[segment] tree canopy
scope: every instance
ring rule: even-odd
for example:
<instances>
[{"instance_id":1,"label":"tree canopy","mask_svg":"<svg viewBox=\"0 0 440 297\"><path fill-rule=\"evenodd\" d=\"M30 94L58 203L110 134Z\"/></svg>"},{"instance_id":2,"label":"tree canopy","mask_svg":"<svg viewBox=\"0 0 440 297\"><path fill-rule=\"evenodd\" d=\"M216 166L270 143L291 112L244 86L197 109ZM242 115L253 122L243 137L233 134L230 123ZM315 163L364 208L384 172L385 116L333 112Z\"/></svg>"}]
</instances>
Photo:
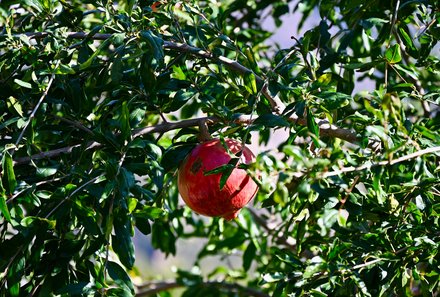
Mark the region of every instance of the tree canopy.
<instances>
[{"instance_id":1,"label":"tree canopy","mask_svg":"<svg viewBox=\"0 0 440 297\"><path fill-rule=\"evenodd\" d=\"M420 0L364 1L210 0L206 1L96 0L0 0L0 144L1 162L0 197L0 296L172 296L178 287L185 296L437 296L440 291L440 132L439 1ZM215 138L233 138L255 146L268 144L279 129L286 132L276 148L261 151L246 169L260 187L257 195L235 220L202 217L184 206L178 195L176 172L181 161L199 141L199 133L206 130ZM192 270L177 269L173 280L143 279L141 284L133 281L137 271L132 238L136 229L151 237L152 247L169 255L176 254L176 241L192 238L206 238ZM292 46L283 49L269 38L274 34L261 26L266 19L272 17L277 28L294 12L302 18L284 34ZM215 254L226 260L204 275L199 271L200 261ZM311 28L303 28L312 15L318 19ZM359 92L366 81L372 88Z\"/></svg>"}]
</instances>

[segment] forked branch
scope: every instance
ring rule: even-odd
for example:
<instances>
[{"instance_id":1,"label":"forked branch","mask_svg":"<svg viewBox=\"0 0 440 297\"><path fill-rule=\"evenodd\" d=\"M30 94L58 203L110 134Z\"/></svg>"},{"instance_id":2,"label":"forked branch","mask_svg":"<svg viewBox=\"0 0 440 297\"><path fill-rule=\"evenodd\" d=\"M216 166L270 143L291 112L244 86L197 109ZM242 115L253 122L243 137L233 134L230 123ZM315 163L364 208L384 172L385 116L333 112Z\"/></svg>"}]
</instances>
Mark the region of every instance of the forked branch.
<instances>
[{"instance_id":1,"label":"forked branch","mask_svg":"<svg viewBox=\"0 0 440 297\"><path fill-rule=\"evenodd\" d=\"M226 57L222 56L216 56L211 53L199 48L186 44L168 41L164 41L163 46L166 49L190 54L217 62L242 75L254 72L253 71L237 62ZM132 139L142 135L150 133L163 133L171 130L200 125L201 121L207 124L213 124L222 120L216 117L205 117L179 121L180 122L167 122L160 124L137 129L132 132ZM357 143L358 139L355 132L348 129L340 128L331 124L327 120L316 120L320 130L320 135L327 137L336 137L352 143ZM84 143L61 148L46 152L42 152L29 157L25 157L19 158L14 161L16 165L29 163L32 160L53 157L65 153L70 153L76 148L84 146ZM270 103L274 113L281 115L285 108L285 104L276 96L271 95L263 78L254 73L257 83L263 88L262 93ZM97 34L91 35L85 32L68 32L66 37L76 39L85 39L87 38L99 40L104 40L112 37L112 34ZM305 126L308 120L305 117L294 114L287 119L293 123ZM46 32L23 33L30 38L38 39L43 38L50 34ZM249 116L241 116L234 120L235 123L244 123L249 124L254 120ZM93 141L85 144L85 148L88 150L102 146L99 142Z\"/></svg>"}]
</instances>

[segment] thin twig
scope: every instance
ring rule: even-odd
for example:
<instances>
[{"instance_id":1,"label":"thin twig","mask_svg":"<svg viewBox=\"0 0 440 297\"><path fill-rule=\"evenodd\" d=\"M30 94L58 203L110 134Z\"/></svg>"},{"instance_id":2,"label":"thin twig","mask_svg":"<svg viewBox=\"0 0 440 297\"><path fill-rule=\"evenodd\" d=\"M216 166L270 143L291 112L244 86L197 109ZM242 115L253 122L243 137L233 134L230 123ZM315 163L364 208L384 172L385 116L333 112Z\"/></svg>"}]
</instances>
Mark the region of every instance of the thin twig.
<instances>
[{"instance_id":1,"label":"thin twig","mask_svg":"<svg viewBox=\"0 0 440 297\"><path fill-rule=\"evenodd\" d=\"M22 165L30 163L31 161L40 159L56 157L57 156L66 153L71 153L74 149L79 148L83 146L83 144L78 144L70 146L69 146L56 149L45 152L42 152L31 156L18 158L13 161L14 166L17 165ZM99 143L93 141L88 143L87 142L85 150L88 150L100 147L103 145Z\"/></svg>"},{"instance_id":2,"label":"thin twig","mask_svg":"<svg viewBox=\"0 0 440 297\"><path fill-rule=\"evenodd\" d=\"M27 128L35 116L41 104L44 100L48 94L50 88L55 78L55 71L58 66L60 62L58 60L54 68L54 72L52 74L50 78L47 86L45 90L34 108L26 123L18 137L15 143L15 148L18 148L18 146L22 139ZM11 155L13 155L14 151L15 150L11 150Z\"/></svg>"},{"instance_id":3,"label":"thin twig","mask_svg":"<svg viewBox=\"0 0 440 297\"><path fill-rule=\"evenodd\" d=\"M214 287L223 289L234 292L239 292L243 295L247 296L262 297L269 297L269 295L259 290L253 288L245 287L236 283L231 283L219 281L208 281L197 284L196 286L200 286L206 288L210 288ZM164 281L160 282L149 283L139 286L139 290L136 296L139 297L144 297L154 295L154 294L173 289L183 287L186 285L173 281Z\"/></svg>"},{"instance_id":4,"label":"thin twig","mask_svg":"<svg viewBox=\"0 0 440 297\"><path fill-rule=\"evenodd\" d=\"M94 132L85 126L81 123L77 121L76 121L61 117L57 115L52 115L52 116L61 121L69 124L85 132L90 135L94 135Z\"/></svg>"},{"instance_id":5,"label":"thin twig","mask_svg":"<svg viewBox=\"0 0 440 297\"><path fill-rule=\"evenodd\" d=\"M86 182L81 185L70 194L58 203L45 217L46 219L50 217L60 206L68 200L74 195L80 191L85 187L90 184L95 182L97 180L103 176L101 175L100 175L93 178Z\"/></svg>"},{"instance_id":6,"label":"thin twig","mask_svg":"<svg viewBox=\"0 0 440 297\"><path fill-rule=\"evenodd\" d=\"M372 163L368 162L360 166L356 167L353 166L340 168L339 170L324 172L317 176L321 178L326 178L339 175L345 173L361 171L373 168L374 167L381 166L392 165L419 157L427 154L436 153L440 152L440 146L435 146L437 147L432 147L425 149L403 156L396 159L381 161L377 163Z\"/></svg>"}]
</instances>

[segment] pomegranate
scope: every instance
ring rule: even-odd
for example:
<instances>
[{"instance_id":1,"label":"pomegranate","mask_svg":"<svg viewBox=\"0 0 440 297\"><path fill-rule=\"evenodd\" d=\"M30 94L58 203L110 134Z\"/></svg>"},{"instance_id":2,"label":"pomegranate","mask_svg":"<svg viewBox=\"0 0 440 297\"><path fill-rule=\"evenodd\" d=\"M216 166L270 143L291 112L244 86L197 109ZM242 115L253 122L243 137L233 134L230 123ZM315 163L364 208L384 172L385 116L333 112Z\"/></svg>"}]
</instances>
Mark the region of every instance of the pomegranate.
<instances>
[{"instance_id":1,"label":"pomegranate","mask_svg":"<svg viewBox=\"0 0 440 297\"><path fill-rule=\"evenodd\" d=\"M231 159L230 153L236 154L242 150L239 162L246 164L252 163L254 155L245 145L243 148L241 143L232 139L225 139L225 143L229 149L229 154L219 139L212 139L198 145L192 150L179 167L178 176L178 186L179 192L185 202L191 209L200 214L208 216L220 216L228 220L236 218L239 212L256 194L258 190L258 186L247 173L244 169L236 168L233 169L222 189L220 189L220 181L222 173L206 174L208 172L228 163Z\"/></svg>"}]
</instances>

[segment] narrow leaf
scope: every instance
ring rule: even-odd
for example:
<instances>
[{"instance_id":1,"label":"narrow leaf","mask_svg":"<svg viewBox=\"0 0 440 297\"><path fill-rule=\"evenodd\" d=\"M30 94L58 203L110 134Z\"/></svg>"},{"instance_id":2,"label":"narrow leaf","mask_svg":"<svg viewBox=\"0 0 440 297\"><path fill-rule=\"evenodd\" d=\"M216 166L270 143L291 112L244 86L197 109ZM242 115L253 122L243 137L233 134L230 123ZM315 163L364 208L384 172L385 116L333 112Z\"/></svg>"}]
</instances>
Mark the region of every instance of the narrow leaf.
<instances>
[{"instance_id":1,"label":"narrow leaf","mask_svg":"<svg viewBox=\"0 0 440 297\"><path fill-rule=\"evenodd\" d=\"M124 101L122 104L120 119L121 127L121 132L124 139L129 139L131 135L130 123L129 118L130 118L130 114L128 106L127 101Z\"/></svg>"},{"instance_id":2,"label":"narrow leaf","mask_svg":"<svg viewBox=\"0 0 440 297\"><path fill-rule=\"evenodd\" d=\"M226 184L227 181L229 177L232 173L232 172L235 168L235 166L229 166L222 174L220 180L220 190L222 190Z\"/></svg>"},{"instance_id":3,"label":"narrow leaf","mask_svg":"<svg viewBox=\"0 0 440 297\"><path fill-rule=\"evenodd\" d=\"M23 81L19 79L14 79L15 84L16 83L22 87L30 89L32 89L32 85L30 83Z\"/></svg>"},{"instance_id":4,"label":"narrow leaf","mask_svg":"<svg viewBox=\"0 0 440 297\"><path fill-rule=\"evenodd\" d=\"M13 167L13 162L12 157L10 153L6 151L3 156L2 162L3 172L3 176L2 181L5 188L6 192L7 195L11 195L14 191L17 185L17 183Z\"/></svg>"},{"instance_id":5,"label":"narrow leaf","mask_svg":"<svg viewBox=\"0 0 440 297\"><path fill-rule=\"evenodd\" d=\"M133 267L135 259L134 256L134 246L131 237L131 225L129 217L120 215L115 217L114 224L114 228L115 236L112 236L112 246L115 252L118 256L122 264L129 269Z\"/></svg>"},{"instance_id":6,"label":"narrow leaf","mask_svg":"<svg viewBox=\"0 0 440 297\"><path fill-rule=\"evenodd\" d=\"M315 119L315 118L311 112L310 109L307 109L307 126L310 132L316 136L319 137L319 127L316 122Z\"/></svg>"},{"instance_id":7,"label":"narrow leaf","mask_svg":"<svg viewBox=\"0 0 440 297\"><path fill-rule=\"evenodd\" d=\"M257 88L256 77L254 73L252 72L248 72L244 74L244 85L247 91L251 94L256 95L257 93Z\"/></svg>"},{"instance_id":8,"label":"narrow leaf","mask_svg":"<svg viewBox=\"0 0 440 297\"><path fill-rule=\"evenodd\" d=\"M8 208L6 202L6 198L4 194L0 195L0 211L3 215L6 221L11 222L11 216Z\"/></svg>"},{"instance_id":9,"label":"narrow leaf","mask_svg":"<svg viewBox=\"0 0 440 297\"><path fill-rule=\"evenodd\" d=\"M243 267L244 271L248 271L252 263L252 262L255 258L256 253L256 249L255 245L251 242L250 242L243 255Z\"/></svg>"},{"instance_id":10,"label":"narrow leaf","mask_svg":"<svg viewBox=\"0 0 440 297\"><path fill-rule=\"evenodd\" d=\"M109 45L110 45L112 39L110 38L105 40L104 40L96 50L85 62L80 65L80 70L83 70L91 66L94 59L98 56L101 51Z\"/></svg>"}]
</instances>

